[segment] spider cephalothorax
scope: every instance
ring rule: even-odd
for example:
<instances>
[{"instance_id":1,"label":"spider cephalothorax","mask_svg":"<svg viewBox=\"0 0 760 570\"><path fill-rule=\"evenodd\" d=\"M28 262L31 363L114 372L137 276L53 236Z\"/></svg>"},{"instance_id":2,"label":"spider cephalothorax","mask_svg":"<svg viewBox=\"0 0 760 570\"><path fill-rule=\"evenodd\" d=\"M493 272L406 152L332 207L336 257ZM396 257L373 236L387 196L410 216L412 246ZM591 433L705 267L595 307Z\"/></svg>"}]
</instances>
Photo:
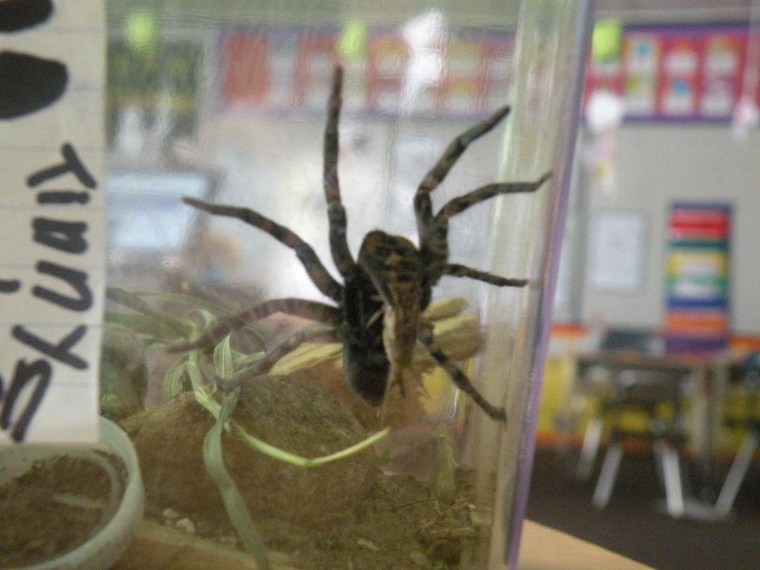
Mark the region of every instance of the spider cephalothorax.
<instances>
[{"instance_id":1,"label":"spider cephalothorax","mask_svg":"<svg viewBox=\"0 0 760 570\"><path fill-rule=\"evenodd\" d=\"M448 222L451 217L476 204L501 194L535 191L547 180L548 173L533 182L488 184L451 200L434 215L430 194L443 180L470 143L491 130L510 110L504 107L454 140L420 184L414 199L419 238L418 247L407 239L377 230L368 233L363 240L356 261L351 254L346 237L347 217L341 198L338 174L338 124L341 105L343 69L335 67L324 139L324 163L323 184L328 210L330 251L335 265L343 280L342 284L335 280L322 263L311 246L290 230L250 209L206 203L185 197L185 203L213 214L237 218L264 231L294 250L313 282L336 305L294 298L270 300L221 322L193 343L174 348L180 350L210 346L247 321L260 319L279 311L307 318L323 324L297 332L255 365L255 372L265 371L284 355L309 338L332 336L343 342L343 371L348 384L367 402L376 406L382 403L390 385L402 385L402 373L410 365L414 349L418 341L447 372L457 386L468 394L491 418L506 421L505 410L487 402L466 376L435 343L431 325L422 317L432 298L432 289L443 276L467 277L498 286L524 287L526 280L504 278L448 261ZM242 380L254 370L237 376Z\"/></svg>"}]
</instances>

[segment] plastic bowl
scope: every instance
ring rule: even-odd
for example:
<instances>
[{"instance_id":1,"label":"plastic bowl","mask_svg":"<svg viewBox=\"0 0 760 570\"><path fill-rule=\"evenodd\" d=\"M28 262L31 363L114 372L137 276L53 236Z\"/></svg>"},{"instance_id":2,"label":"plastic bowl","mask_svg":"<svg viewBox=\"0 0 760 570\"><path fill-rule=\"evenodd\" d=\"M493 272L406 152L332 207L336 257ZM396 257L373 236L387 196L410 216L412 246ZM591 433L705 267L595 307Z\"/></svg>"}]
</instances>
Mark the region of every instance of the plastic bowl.
<instances>
[{"instance_id":1,"label":"plastic bowl","mask_svg":"<svg viewBox=\"0 0 760 570\"><path fill-rule=\"evenodd\" d=\"M124 431L113 422L105 418L100 418L101 445L91 447L59 446L34 447L28 446L10 447L0 451L0 483L11 478L19 476L31 468L36 461L69 455L80 457L92 457L94 450L103 450L114 454L123 461L127 474L127 479L122 496L111 519L90 539L78 547L52 559L22 568L29 570L58 569L77 569L96 570L109 568L115 564L134 540L143 517L144 501L144 488L137 454L131 441Z\"/></svg>"}]
</instances>

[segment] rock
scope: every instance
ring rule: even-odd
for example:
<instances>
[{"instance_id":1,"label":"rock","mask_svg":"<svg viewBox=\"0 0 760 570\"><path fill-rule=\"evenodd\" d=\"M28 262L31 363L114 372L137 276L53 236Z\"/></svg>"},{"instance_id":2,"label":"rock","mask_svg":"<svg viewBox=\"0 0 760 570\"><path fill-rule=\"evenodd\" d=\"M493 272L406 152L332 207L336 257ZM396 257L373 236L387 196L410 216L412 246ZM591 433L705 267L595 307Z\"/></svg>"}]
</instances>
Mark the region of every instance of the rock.
<instances>
[{"instance_id":1,"label":"rock","mask_svg":"<svg viewBox=\"0 0 760 570\"><path fill-rule=\"evenodd\" d=\"M175 510L171 508L167 508L162 511L162 515L164 519L173 522L177 521L180 517L180 514Z\"/></svg>"},{"instance_id":2,"label":"rock","mask_svg":"<svg viewBox=\"0 0 760 570\"><path fill-rule=\"evenodd\" d=\"M243 496L253 517L274 517L289 520L316 519L360 500L371 487L377 467L374 452L370 449L349 458L308 470L278 461L253 450L225 433L223 440L225 463ZM206 470L202 455L203 439L215 420L187 391L165 404L148 418L136 436L135 443L141 461L148 500L161 507L170 507L184 513L203 512L225 514L219 491ZM244 384L233 416L250 434L284 450L306 457L323 456L346 448L367 437L367 432L344 407L322 392L288 376L264 376L252 379Z\"/></svg>"},{"instance_id":3,"label":"rock","mask_svg":"<svg viewBox=\"0 0 760 570\"><path fill-rule=\"evenodd\" d=\"M176 521L174 524L175 527L181 530L190 534L195 534L196 530L195 525L191 519L185 517Z\"/></svg>"}]
</instances>

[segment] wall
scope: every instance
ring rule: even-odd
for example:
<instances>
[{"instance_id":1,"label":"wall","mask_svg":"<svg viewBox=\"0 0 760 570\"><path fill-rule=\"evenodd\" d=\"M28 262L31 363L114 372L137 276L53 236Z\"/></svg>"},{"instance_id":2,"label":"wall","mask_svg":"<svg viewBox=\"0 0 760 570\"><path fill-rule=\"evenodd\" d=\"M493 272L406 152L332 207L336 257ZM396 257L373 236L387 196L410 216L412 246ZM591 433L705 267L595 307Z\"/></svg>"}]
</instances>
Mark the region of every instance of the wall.
<instances>
[{"instance_id":1,"label":"wall","mask_svg":"<svg viewBox=\"0 0 760 570\"><path fill-rule=\"evenodd\" d=\"M609 324L649 327L660 327L663 321L665 298L664 274L667 217L669 205L675 200L728 201L734 205L732 240L732 327L735 332L756 333L760 330L760 239L757 215L760 210L760 137L756 130L742 143L734 142L729 125L681 125L625 124L620 131L615 191L606 194L598 193L584 196L589 215L579 222L587 226L597 213L609 210L635 211L643 214L647 225L645 252L646 261L642 287L634 293L619 294L596 290L586 282L581 285L582 321L587 323L599 317Z\"/></svg>"}]
</instances>

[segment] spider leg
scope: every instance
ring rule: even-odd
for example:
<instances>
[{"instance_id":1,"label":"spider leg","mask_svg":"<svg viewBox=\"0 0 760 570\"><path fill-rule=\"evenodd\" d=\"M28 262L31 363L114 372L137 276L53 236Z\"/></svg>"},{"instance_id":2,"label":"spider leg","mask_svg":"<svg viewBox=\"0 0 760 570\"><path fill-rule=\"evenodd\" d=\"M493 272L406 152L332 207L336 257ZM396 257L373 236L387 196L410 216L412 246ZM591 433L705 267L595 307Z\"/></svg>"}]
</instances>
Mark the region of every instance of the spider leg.
<instances>
[{"instance_id":1,"label":"spider leg","mask_svg":"<svg viewBox=\"0 0 760 570\"><path fill-rule=\"evenodd\" d=\"M449 253L448 242L449 219L475 205L502 194L525 193L534 192L551 177L551 172L547 172L534 182L495 183L488 184L453 199L446 203L435 216L427 228L426 241L420 244L428 269L428 282L430 287L436 284L442 275L449 274L447 261ZM490 283L488 279L473 277ZM486 275L473 270L481 276ZM493 276L496 279L506 279ZM502 283L507 286L511 283Z\"/></svg>"},{"instance_id":2,"label":"spider leg","mask_svg":"<svg viewBox=\"0 0 760 570\"><path fill-rule=\"evenodd\" d=\"M447 373L455 385L461 390L470 396L475 403L492 419L506 423L507 419L506 412L504 408L494 406L487 401L474 386L469 379L443 351L435 342L431 328L421 328L419 336L419 340L426 348L431 355Z\"/></svg>"},{"instance_id":3,"label":"spider leg","mask_svg":"<svg viewBox=\"0 0 760 570\"><path fill-rule=\"evenodd\" d=\"M434 219L434 223L441 223L442 220L447 220L454 216L475 205L499 195L505 194L526 193L534 192L544 184L547 180L551 178L552 172L547 172L536 180L531 182L494 183L485 185L458 197L452 199L444 205Z\"/></svg>"},{"instance_id":4,"label":"spider leg","mask_svg":"<svg viewBox=\"0 0 760 570\"><path fill-rule=\"evenodd\" d=\"M356 265L349 250L347 238L347 215L341 199L338 169L339 139L339 119L342 101L343 70L341 66L335 66L328 106L328 116L324 134L323 157L323 185L328 208L329 239L332 258L339 272L345 277L355 270Z\"/></svg>"},{"instance_id":5,"label":"spider leg","mask_svg":"<svg viewBox=\"0 0 760 570\"><path fill-rule=\"evenodd\" d=\"M499 109L487 119L473 126L461 134L452 141L432 169L425 175L416 192L414 200L414 206L420 232L420 244L425 242L423 234L426 230L433 217L430 193L440 185L456 162L472 142L490 131L509 113L510 108L506 106Z\"/></svg>"},{"instance_id":6,"label":"spider leg","mask_svg":"<svg viewBox=\"0 0 760 570\"><path fill-rule=\"evenodd\" d=\"M251 365L239 371L233 377L223 380L216 380L226 389L231 389L237 387L249 378L265 373L283 357L297 348L302 344L318 337L331 336L338 340L338 335L335 327L322 325L314 325L296 331L278 345L262 359Z\"/></svg>"},{"instance_id":7,"label":"spider leg","mask_svg":"<svg viewBox=\"0 0 760 570\"><path fill-rule=\"evenodd\" d=\"M337 326L341 319L341 313L338 308L319 302L295 298L280 298L267 301L230 317L224 319L214 327L204 332L200 337L193 341L168 347L168 352L178 352L211 347L218 343L230 333L253 321L258 320L279 312L310 319L333 326Z\"/></svg>"},{"instance_id":8,"label":"spider leg","mask_svg":"<svg viewBox=\"0 0 760 570\"><path fill-rule=\"evenodd\" d=\"M256 212L247 208L213 204L184 196L183 201L187 204L198 209L217 215L236 218L267 233L294 251L313 282L320 291L328 297L339 303L342 295L343 286L333 278L324 266L312 247L291 230Z\"/></svg>"},{"instance_id":9,"label":"spider leg","mask_svg":"<svg viewBox=\"0 0 760 570\"><path fill-rule=\"evenodd\" d=\"M495 286L524 287L530 282L526 279L506 278L458 264L445 264L443 274L458 277L466 277L484 282Z\"/></svg>"}]
</instances>

